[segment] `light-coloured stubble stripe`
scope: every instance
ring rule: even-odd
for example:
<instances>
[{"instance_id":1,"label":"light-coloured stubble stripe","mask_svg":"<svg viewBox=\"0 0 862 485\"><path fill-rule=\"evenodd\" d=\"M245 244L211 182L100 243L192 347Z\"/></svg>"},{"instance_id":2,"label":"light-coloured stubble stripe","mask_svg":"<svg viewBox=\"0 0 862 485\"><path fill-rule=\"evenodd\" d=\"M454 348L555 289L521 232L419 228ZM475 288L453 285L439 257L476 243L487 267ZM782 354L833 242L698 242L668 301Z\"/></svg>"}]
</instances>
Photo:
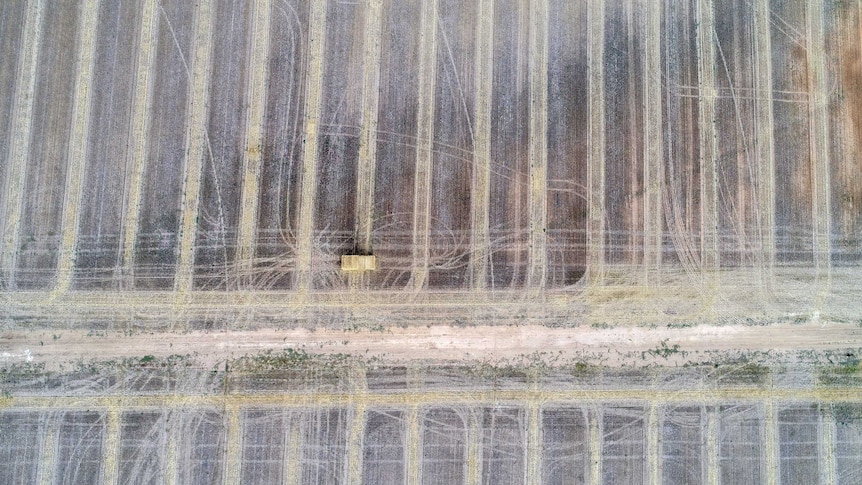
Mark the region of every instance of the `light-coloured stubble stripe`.
<instances>
[{"instance_id":1,"label":"light-coloured stubble stripe","mask_svg":"<svg viewBox=\"0 0 862 485\"><path fill-rule=\"evenodd\" d=\"M527 448L526 465L526 485L538 485L542 483L542 433L541 410L538 402L529 402L527 408L527 437L526 444Z\"/></svg>"},{"instance_id":2,"label":"light-coloured stubble stripe","mask_svg":"<svg viewBox=\"0 0 862 485\"><path fill-rule=\"evenodd\" d=\"M354 404L353 412L348 430L347 443L347 485L358 485L363 483L363 450L366 418L367 384L367 376L364 368L360 367L350 369L350 376L351 398Z\"/></svg>"},{"instance_id":3,"label":"light-coloured stubble stripe","mask_svg":"<svg viewBox=\"0 0 862 485\"><path fill-rule=\"evenodd\" d=\"M210 60L212 45L212 26L213 18L212 5L208 2L201 2L197 4L195 23L196 27L194 46L195 51L192 70L191 89L188 110L189 114L186 141L185 179L183 188L182 217L176 288L181 296L192 290L194 271L194 253L199 205L198 197L201 183L204 152L207 141L207 117L210 82Z\"/></svg>"},{"instance_id":4,"label":"light-coloured stubble stripe","mask_svg":"<svg viewBox=\"0 0 862 485\"><path fill-rule=\"evenodd\" d=\"M23 203L23 195L26 178L32 123L33 106L37 77L37 72L41 40L41 32L43 13L43 0L30 0L27 6L16 86L12 116L13 122L8 156L6 200L5 214L3 231L3 246L0 252L0 268L8 273L9 287L14 288L14 278L20 229L20 221Z\"/></svg>"},{"instance_id":5,"label":"light-coloured stubble stripe","mask_svg":"<svg viewBox=\"0 0 862 485\"><path fill-rule=\"evenodd\" d=\"M63 413L49 413L47 428L45 432L41 455L39 459L39 476L38 480L40 485L52 485L54 482L54 470L55 470L57 430L59 427L57 424Z\"/></svg>"},{"instance_id":6,"label":"light-coloured stubble stripe","mask_svg":"<svg viewBox=\"0 0 862 485\"><path fill-rule=\"evenodd\" d=\"M646 427L647 425L647 455L648 479L648 483L652 485L660 485L661 470L660 455L660 426L659 407L657 403L653 402L649 406Z\"/></svg>"},{"instance_id":7,"label":"light-coloured stubble stripe","mask_svg":"<svg viewBox=\"0 0 862 485\"><path fill-rule=\"evenodd\" d=\"M476 97L474 135L474 165L471 192L471 230L472 240L469 264L469 272L473 289L484 289L487 285L487 277L490 249L490 203L491 151L490 146L493 85L493 76L494 0L478 0L479 6L478 24L476 44Z\"/></svg>"},{"instance_id":8,"label":"light-coloured stubble stripe","mask_svg":"<svg viewBox=\"0 0 862 485\"><path fill-rule=\"evenodd\" d=\"M469 413L468 419L466 459L466 485L480 485L482 472L481 467L482 463L481 454L481 446L482 432L480 416L482 409L471 409Z\"/></svg>"},{"instance_id":9,"label":"light-coloured stubble stripe","mask_svg":"<svg viewBox=\"0 0 862 485\"><path fill-rule=\"evenodd\" d=\"M139 209L146 161L150 122L149 117L153 88L150 80L155 58L158 30L158 17L156 11L156 0L144 0L142 8L142 19L140 31L139 46L129 140L131 147L130 165L131 169L128 200L125 208L123 232L123 276L131 280L134 266L134 255L140 218Z\"/></svg>"},{"instance_id":10,"label":"light-coloured stubble stripe","mask_svg":"<svg viewBox=\"0 0 862 485\"><path fill-rule=\"evenodd\" d=\"M430 213L433 135L434 131L434 101L436 81L437 21L437 0L428 0L421 3L418 94L417 121L417 140L414 197L413 241L413 261L411 279L414 290L420 290L425 287L428 275L430 251Z\"/></svg>"},{"instance_id":11,"label":"light-coloured stubble stripe","mask_svg":"<svg viewBox=\"0 0 862 485\"><path fill-rule=\"evenodd\" d=\"M361 253L370 253L372 249L372 233L374 216L373 212L374 204L379 95L382 6L382 0L370 0L366 10L364 47L364 75L362 96L363 120L361 128L357 180L357 198L355 219L357 226L356 242Z\"/></svg>"},{"instance_id":12,"label":"light-coloured stubble stripe","mask_svg":"<svg viewBox=\"0 0 862 485\"><path fill-rule=\"evenodd\" d=\"M62 220L57 279L55 292L60 293L66 292L70 286L77 246L79 211L83 189L84 172L86 168L87 142L90 125L90 93L92 84L96 29L97 31L99 0L87 0L83 5L81 19L79 25L79 49L76 70L76 76L67 161L67 175Z\"/></svg>"},{"instance_id":13,"label":"light-coloured stubble stripe","mask_svg":"<svg viewBox=\"0 0 862 485\"><path fill-rule=\"evenodd\" d=\"M824 35L823 0L808 0L807 20L809 95L810 148L813 178L812 182L814 235L814 260L819 286L818 305L822 305L822 300L830 290L831 276L831 208L829 138L828 92L825 61L826 57Z\"/></svg>"},{"instance_id":14,"label":"light-coloured stubble stripe","mask_svg":"<svg viewBox=\"0 0 862 485\"><path fill-rule=\"evenodd\" d=\"M353 409L352 421L349 429L348 442L348 485L358 485L363 483L363 446L365 429L366 413L366 406L363 402L358 402Z\"/></svg>"},{"instance_id":15,"label":"light-coloured stubble stripe","mask_svg":"<svg viewBox=\"0 0 862 485\"><path fill-rule=\"evenodd\" d=\"M820 446L819 454L820 456L820 483L824 485L834 485L836 480L835 467L836 467L835 456L836 421L831 404L827 404L821 403Z\"/></svg>"},{"instance_id":16,"label":"light-coloured stubble stripe","mask_svg":"<svg viewBox=\"0 0 862 485\"><path fill-rule=\"evenodd\" d=\"M547 276L547 186L548 157L547 152L547 127L548 105L547 95L548 71L548 0L531 0L530 5L530 71L530 128L529 141L530 175L529 213L530 221L529 269L527 284L529 288L537 289L545 287Z\"/></svg>"},{"instance_id":17,"label":"light-coloured stubble stripe","mask_svg":"<svg viewBox=\"0 0 862 485\"><path fill-rule=\"evenodd\" d=\"M421 443L421 415L419 406L412 406L408 413L408 417L406 435L406 440L407 454L406 458L407 474L407 485L421 485L421 479L422 450Z\"/></svg>"},{"instance_id":18,"label":"light-coloured stubble stripe","mask_svg":"<svg viewBox=\"0 0 862 485\"><path fill-rule=\"evenodd\" d=\"M176 485L178 480L178 430L176 426L170 426L166 425L166 456L165 477L164 481L165 485ZM178 412L173 415L175 416L179 416Z\"/></svg>"},{"instance_id":19,"label":"light-coloured stubble stripe","mask_svg":"<svg viewBox=\"0 0 862 485\"><path fill-rule=\"evenodd\" d=\"M589 415L589 449L590 471L589 481L590 485L600 485L602 482L602 440L602 411L600 406L592 406Z\"/></svg>"},{"instance_id":20,"label":"light-coloured stubble stripe","mask_svg":"<svg viewBox=\"0 0 862 485\"><path fill-rule=\"evenodd\" d=\"M589 136L588 140L589 150L588 168L589 176L589 209L587 240L587 251L588 281L590 285L601 285L604 278L605 252L605 123L604 96L604 31L605 13L603 0L589 0L588 9L589 55L588 63L589 83Z\"/></svg>"},{"instance_id":21,"label":"light-coloured stubble stripe","mask_svg":"<svg viewBox=\"0 0 862 485\"><path fill-rule=\"evenodd\" d=\"M225 480L225 485L239 485L241 478L241 458L243 442L242 414L241 408L237 407L228 407L226 411L226 455L224 462L225 470L224 474Z\"/></svg>"},{"instance_id":22,"label":"light-coloured stubble stripe","mask_svg":"<svg viewBox=\"0 0 862 485\"><path fill-rule=\"evenodd\" d=\"M699 83L698 111L699 133L700 165L701 179L700 183L701 213L701 265L704 283L709 288L715 288L717 284L719 259L718 252L718 218L716 162L717 156L715 114L715 46L713 41L714 23L713 0L698 0L696 11L697 39L697 64ZM706 304L711 308L715 302L711 301Z\"/></svg>"},{"instance_id":23,"label":"light-coloured stubble stripe","mask_svg":"<svg viewBox=\"0 0 862 485\"><path fill-rule=\"evenodd\" d=\"M778 425L777 414L774 401L768 399L764 404L764 430L765 442L764 446L766 475L766 485L776 485L778 480L779 471L778 458L778 452L779 452L777 440Z\"/></svg>"},{"instance_id":24,"label":"light-coloured stubble stripe","mask_svg":"<svg viewBox=\"0 0 862 485\"><path fill-rule=\"evenodd\" d=\"M246 135L242 178L243 182L238 241L237 262L239 273L244 276L250 276L255 252L256 224L258 211L261 162L262 154L269 66L268 59L271 10L271 0L254 0L251 47L248 67L249 75L249 88L247 94Z\"/></svg>"},{"instance_id":25,"label":"light-coloured stubble stripe","mask_svg":"<svg viewBox=\"0 0 862 485\"><path fill-rule=\"evenodd\" d=\"M755 44L753 61L755 74L755 161L757 168L756 200L758 217L758 227L761 250L757 252L758 266L761 277L761 286L764 291L770 292L774 286L775 240L775 154L773 142L774 134L774 117L772 103L772 58L768 1L758 1L752 3L754 10L754 32Z\"/></svg>"},{"instance_id":26,"label":"light-coloured stubble stripe","mask_svg":"<svg viewBox=\"0 0 862 485\"><path fill-rule=\"evenodd\" d=\"M717 407L709 405L706 409L706 441L705 445L706 481L707 485L719 485L719 466L720 454L719 441L719 432L718 428L719 424L719 416Z\"/></svg>"},{"instance_id":27,"label":"light-coloured stubble stripe","mask_svg":"<svg viewBox=\"0 0 862 485\"><path fill-rule=\"evenodd\" d=\"M292 419L291 422L284 465L283 477L286 485L300 485L302 482L302 453L303 445L302 441L301 424L298 419Z\"/></svg>"},{"instance_id":28,"label":"light-coloured stubble stripe","mask_svg":"<svg viewBox=\"0 0 862 485\"><path fill-rule=\"evenodd\" d=\"M309 23L309 46L307 66L305 109L305 140L301 180L301 189L297 258L297 290L302 294L306 294L310 288L312 276L312 249L314 234L314 217L316 201L318 154L318 127L320 119L320 109L322 90L326 27L326 1L313 1L310 6Z\"/></svg>"},{"instance_id":29,"label":"light-coloured stubble stripe","mask_svg":"<svg viewBox=\"0 0 862 485\"><path fill-rule=\"evenodd\" d=\"M103 485L113 485L118 483L118 459L120 443L120 419L121 421L120 411L116 408L110 408L106 414L107 428L106 432L105 453L103 464Z\"/></svg>"},{"instance_id":30,"label":"light-coloured stubble stripe","mask_svg":"<svg viewBox=\"0 0 862 485\"><path fill-rule=\"evenodd\" d=\"M662 112L661 13L664 3L651 0L644 0L643 6L646 16L645 29L644 82L643 88L644 102L644 184L645 196L644 219L644 281L649 284L658 275L661 267L661 256L663 220L662 211L663 161Z\"/></svg>"}]
</instances>

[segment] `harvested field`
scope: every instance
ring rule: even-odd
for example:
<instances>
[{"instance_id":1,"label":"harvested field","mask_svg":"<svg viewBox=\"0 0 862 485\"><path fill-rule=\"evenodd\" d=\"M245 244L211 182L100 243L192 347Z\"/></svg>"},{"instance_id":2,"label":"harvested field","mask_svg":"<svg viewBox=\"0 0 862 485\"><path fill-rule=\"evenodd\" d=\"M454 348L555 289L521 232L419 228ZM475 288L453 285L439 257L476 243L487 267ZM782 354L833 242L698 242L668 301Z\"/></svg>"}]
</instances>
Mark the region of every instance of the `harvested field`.
<instances>
[{"instance_id":1,"label":"harvested field","mask_svg":"<svg viewBox=\"0 0 862 485\"><path fill-rule=\"evenodd\" d=\"M862 367L862 3L858 0L584 0L138 0L6 0L0 7L0 437L0 483L217 484L616 484L857 483L862 481ZM373 256L374 270L342 266L342 256Z\"/></svg>"}]
</instances>

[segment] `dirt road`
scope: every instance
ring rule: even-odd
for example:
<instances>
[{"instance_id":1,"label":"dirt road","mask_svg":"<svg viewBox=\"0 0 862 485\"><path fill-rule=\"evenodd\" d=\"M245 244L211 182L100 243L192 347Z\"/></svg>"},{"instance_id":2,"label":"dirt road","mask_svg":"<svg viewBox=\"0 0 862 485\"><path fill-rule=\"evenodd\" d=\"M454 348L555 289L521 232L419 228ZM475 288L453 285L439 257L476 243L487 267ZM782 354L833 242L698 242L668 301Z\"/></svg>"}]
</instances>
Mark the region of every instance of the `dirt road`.
<instances>
[{"instance_id":1,"label":"dirt road","mask_svg":"<svg viewBox=\"0 0 862 485\"><path fill-rule=\"evenodd\" d=\"M641 354L647 352L646 358L666 363L683 363L696 358L697 353L716 351L791 351L796 350L827 351L862 347L862 327L844 324L822 323L806 323L765 326L699 326L687 328L622 328L600 329L587 327L556 329L537 326L505 327L483 326L460 328L445 326L375 330L263 330L255 331L170 333L125 335L118 333L95 335L80 331L28 332L9 333L0 338L0 365L29 361L44 364L49 368L83 359L106 360L149 355L156 357L192 354L201 365L210 366L226 360L269 350L302 349L310 353L342 353L367 357L377 356L397 361L414 360L444 361L460 359L498 361L539 353L547 358L576 359L585 358L610 365L644 363ZM649 350L671 349L665 352L649 354Z\"/></svg>"}]
</instances>

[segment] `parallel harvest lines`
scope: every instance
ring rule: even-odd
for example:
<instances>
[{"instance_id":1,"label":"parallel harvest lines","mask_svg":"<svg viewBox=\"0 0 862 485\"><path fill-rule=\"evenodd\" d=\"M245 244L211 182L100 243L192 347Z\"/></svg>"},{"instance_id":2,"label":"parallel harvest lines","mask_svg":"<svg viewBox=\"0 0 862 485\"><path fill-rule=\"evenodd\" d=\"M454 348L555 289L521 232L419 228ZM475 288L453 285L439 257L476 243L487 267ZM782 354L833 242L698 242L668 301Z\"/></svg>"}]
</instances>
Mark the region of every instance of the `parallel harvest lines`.
<instances>
[{"instance_id":1,"label":"parallel harvest lines","mask_svg":"<svg viewBox=\"0 0 862 485\"><path fill-rule=\"evenodd\" d=\"M92 85L93 65L95 50L95 39L98 21L99 5L98 0L88 0L83 6L81 21L79 27L79 51L76 69L75 86L67 164L68 168L63 209L57 280L55 291L59 293L66 292L70 285L77 245L81 199L83 192L83 180L86 167L87 141L90 124L90 89Z\"/></svg>"},{"instance_id":2,"label":"parallel harvest lines","mask_svg":"<svg viewBox=\"0 0 862 485\"><path fill-rule=\"evenodd\" d=\"M194 251L199 209L199 195L201 183L204 151L208 146L208 136L206 130L210 76L210 64L212 45L212 33L213 16L212 5L207 2L202 2L197 5L195 22L196 26L194 45L194 55L188 113L189 113L186 142L185 177L183 189L181 225L179 237L180 243L176 287L181 296L192 290L194 269Z\"/></svg>"},{"instance_id":3,"label":"parallel harvest lines","mask_svg":"<svg viewBox=\"0 0 862 485\"><path fill-rule=\"evenodd\" d=\"M16 89L12 113L13 119L8 159L10 164L6 174L7 193L5 223L3 230L3 245L0 249L0 270L5 270L8 275L8 287L15 288L14 276L17 260L18 240L20 236L24 186L26 181L33 113L34 96L36 85L39 54L42 37L41 32L44 6L42 0L30 0L27 7Z\"/></svg>"},{"instance_id":4,"label":"parallel harvest lines","mask_svg":"<svg viewBox=\"0 0 862 485\"><path fill-rule=\"evenodd\" d=\"M159 26L155 0L144 0L142 11L142 23L140 29L139 49L137 65L129 140L131 148L129 194L125 209L122 239L123 243L123 277L127 279L124 285L132 286L135 254L140 217L140 204L146 163L150 121L149 116L153 89L151 79L154 63Z\"/></svg>"}]
</instances>

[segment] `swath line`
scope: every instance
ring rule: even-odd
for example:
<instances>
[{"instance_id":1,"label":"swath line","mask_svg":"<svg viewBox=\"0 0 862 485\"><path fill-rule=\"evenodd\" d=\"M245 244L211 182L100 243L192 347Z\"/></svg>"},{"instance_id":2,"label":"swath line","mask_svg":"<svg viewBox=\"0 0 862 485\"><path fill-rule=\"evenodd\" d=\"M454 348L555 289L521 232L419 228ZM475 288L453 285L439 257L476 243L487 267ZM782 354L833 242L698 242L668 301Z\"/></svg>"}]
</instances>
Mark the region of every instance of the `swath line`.
<instances>
[{"instance_id":1,"label":"swath line","mask_svg":"<svg viewBox=\"0 0 862 485\"><path fill-rule=\"evenodd\" d=\"M367 391L367 377L364 369L355 368L351 370L350 380L355 401L347 441L348 484L358 484L363 483L363 450L366 416L366 408L367 404L364 398Z\"/></svg>"},{"instance_id":2,"label":"swath line","mask_svg":"<svg viewBox=\"0 0 862 485\"><path fill-rule=\"evenodd\" d=\"M818 285L818 298L817 305L821 306L831 287L831 246L830 241L832 217L831 211L830 168L831 162L829 154L828 101L829 93L826 78L824 28L823 12L824 8L824 0L809 0L807 15L807 35L809 102L810 157L812 164L813 217L814 229L814 260Z\"/></svg>"},{"instance_id":3,"label":"swath line","mask_svg":"<svg viewBox=\"0 0 862 485\"><path fill-rule=\"evenodd\" d=\"M542 445L541 441L542 433L542 423L540 418L541 412L538 402L530 402L527 407L527 436L526 445L527 449L526 466L526 485L538 485L542 482L541 471Z\"/></svg>"},{"instance_id":4,"label":"swath line","mask_svg":"<svg viewBox=\"0 0 862 485\"><path fill-rule=\"evenodd\" d=\"M645 194L644 221L644 279L647 284L660 273L661 266L661 258L663 218L662 208L663 162L662 113L661 104L662 91L661 80L662 73L661 62L661 10L664 2L646 1L644 7L646 15L645 37L644 76L643 94L644 98L644 186Z\"/></svg>"},{"instance_id":5,"label":"swath line","mask_svg":"<svg viewBox=\"0 0 862 485\"><path fill-rule=\"evenodd\" d=\"M487 276L490 253L490 211L491 151L490 147L493 79L494 0L479 0L478 13L478 24L476 43L477 70L476 75L476 94L474 138L474 166L471 191L471 234L472 240L468 272L474 289L484 289L487 285Z\"/></svg>"},{"instance_id":6,"label":"swath line","mask_svg":"<svg viewBox=\"0 0 862 485\"><path fill-rule=\"evenodd\" d=\"M120 410L116 407L112 407L106 412L107 430L107 434L105 444L105 454L103 464L103 483L109 485L116 484L118 480L118 458L120 443Z\"/></svg>"},{"instance_id":7,"label":"swath line","mask_svg":"<svg viewBox=\"0 0 862 485\"><path fill-rule=\"evenodd\" d=\"M764 445L766 476L766 485L776 485L779 473L778 462L778 455L779 451L776 436L777 436L778 424L777 415L774 402L771 400L767 400L764 405L765 447Z\"/></svg>"},{"instance_id":8,"label":"swath line","mask_svg":"<svg viewBox=\"0 0 862 485\"><path fill-rule=\"evenodd\" d=\"M527 287L533 289L544 289L547 278L547 182L548 161L547 152L547 127L548 105L547 95L548 73L548 0L534 0L531 2L530 15L531 34L530 39L530 133L529 137L530 181L529 211L530 217L529 271L527 281Z\"/></svg>"},{"instance_id":9,"label":"swath line","mask_svg":"<svg viewBox=\"0 0 862 485\"><path fill-rule=\"evenodd\" d=\"M309 32L309 47L307 65L305 116L305 140L302 169L297 260L296 287L301 295L306 295L311 286L312 270L312 252L314 225L314 217L316 201L318 154L318 127L320 120L320 105L321 101L325 37L326 1L313 1L311 4Z\"/></svg>"},{"instance_id":10,"label":"swath line","mask_svg":"<svg viewBox=\"0 0 862 485\"><path fill-rule=\"evenodd\" d=\"M199 208L198 196L200 191L204 150L207 142L206 123L208 107L207 100L210 82L210 65L212 34L212 5L208 2L200 2L197 6L196 14L195 51L193 63L192 82L188 111L190 115L187 126L185 172L182 206L182 224L179 236L180 242L176 288L180 296L186 294L192 289L194 272L194 249Z\"/></svg>"},{"instance_id":11,"label":"swath line","mask_svg":"<svg viewBox=\"0 0 862 485\"><path fill-rule=\"evenodd\" d=\"M271 14L271 0L255 0L253 10L253 28L251 32L251 54L247 68L250 72L249 87L246 102L247 106L246 133L243 172L242 198L238 240L237 261L239 274L244 277L251 276L255 251L256 224L258 211L260 184L261 158L264 142L263 137L268 79L268 62L270 22Z\"/></svg>"},{"instance_id":12,"label":"swath line","mask_svg":"<svg viewBox=\"0 0 862 485\"><path fill-rule=\"evenodd\" d=\"M382 4L381 0L370 0L368 7L365 11L366 19L364 46L364 73L362 102L363 110L363 123L361 128L357 180L357 198L355 219L357 226L356 243L360 252L369 255L372 251L373 212L375 184L379 94Z\"/></svg>"},{"instance_id":13,"label":"swath line","mask_svg":"<svg viewBox=\"0 0 862 485\"><path fill-rule=\"evenodd\" d=\"M706 447L705 454L707 471L706 476L706 481L707 485L719 485L719 455L720 451L718 434L719 436L719 418L718 409L714 406L710 406L706 408Z\"/></svg>"},{"instance_id":14,"label":"swath line","mask_svg":"<svg viewBox=\"0 0 862 485\"><path fill-rule=\"evenodd\" d=\"M418 77L417 138L414 197L413 241L413 260L411 276L413 290L421 290L427 283L430 253L430 216L432 151L434 126L434 105L436 68L437 0L422 1L420 24L419 69Z\"/></svg>"},{"instance_id":15,"label":"swath line","mask_svg":"<svg viewBox=\"0 0 862 485\"><path fill-rule=\"evenodd\" d=\"M605 131L604 94L604 31L605 13L603 0L590 0L588 8L589 52L588 66L589 78L589 153L588 157L589 173L589 209L587 239L588 248L587 253L588 279L589 284L594 286L601 285L604 279L605 265Z\"/></svg>"},{"instance_id":16,"label":"swath line","mask_svg":"<svg viewBox=\"0 0 862 485\"><path fill-rule=\"evenodd\" d=\"M602 443L602 427L601 423L602 417L602 411L600 406L593 406L589 415L589 448L590 470L589 481L590 485L600 485L602 482L602 457L601 453Z\"/></svg>"},{"instance_id":17,"label":"swath line","mask_svg":"<svg viewBox=\"0 0 862 485\"><path fill-rule=\"evenodd\" d=\"M62 219L62 226L57 278L55 293L65 293L70 287L77 245L80 206L83 189L84 172L86 168L87 140L90 124L90 88L92 84L95 43L95 38L98 22L98 0L87 0L83 8L83 13L79 29L80 43L76 71L76 80L67 163L68 169Z\"/></svg>"},{"instance_id":18,"label":"swath line","mask_svg":"<svg viewBox=\"0 0 862 485\"><path fill-rule=\"evenodd\" d=\"M482 430L480 424L479 416L477 416L477 411L474 410L469 412L468 421L466 459L466 485L480 485L481 481L481 436Z\"/></svg>"},{"instance_id":19,"label":"swath line","mask_svg":"<svg viewBox=\"0 0 862 485\"><path fill-rule=\"evenodd\" d=\"M149 137L149 116L153 89L150 80L150 74L154 66L158 28L158 19L156 11L156 0L144 0L140 33L136 77L129 138L132 152L130 161L131 171L128 200L125 209L123 232L123 270L124 284L132 288L134 279L134 257L140 218L140 204L147 154L147 141Z\"/></svg>"},{"instance_id":20,"label":"swath line","mask_svg":"<svg viewBox=\"0 0 862 485\"><path fill-rule=\"evenodd\" d=\"M819 445L821 485L835 485L835 443L836 423L834 413L831 405L822 403L820 405L821 413L820 434L821 439Z\"/></svg>"},{"instance_id":21,"label":"swath line","mask_svg":"<svg viewBox=\"0 0 862 485\"><path fill-rule=\"evenodd\" d=\"M26 181L26 167L28 162L33 110L34 95L37 76L38 61L41 44L41 32L43 13L43 5L41 0L30 0L27 7L21 52L12 117L14 121L7 160L10 164L7 169L7 194L5 224L3 231L3 246L0 252L0 268L8 273L8 288L15 288L15 268L17 264L17 252L20 235L20 221L23 204L23 191Z\"/></svg>"},{"instance_id":22,"label":"swath line","mask_svg":"<svg viewBox=\"0 0 862 485\"><path fill-rule=\"evenodd\" d=\"M717 157L715 110L716 91L715 86L715 46L713 42L714 24L713 0L698 0L696 8L697 40L697 65L699 82L698 113L700 165L701 231L701 258L702 280L709 290L716 290L718 283L719 254L718 247L718 209L716 161ZM707 291L710 300L706 302L708 308L713 309L715 291Z\"/></svg>"},{"instance_id":23,"label":"swath line","mask_svg":"<svg viewBox=\"0 0 862 485\"><path fill-rule=\"evenodd\" d=\"M226 434L227 432L226 441L225 478L225 485L239 485L241 477L241 459L243 440L242 434L243 430L241 419L241 409L237 407L231 407L226 410Z\"/></svg>"},{"instance_id":24,"label":"swath line","mask_svg":"<svg viewBox=\"0 0 862 485\"><path fill-rule=\"evenodd\" d=\"M56 456L57 427L56 423L59 419L57 415L50 415L48 418L48 424L44 436L41 455L39 459L39 481L40 485L52 485L54 482L54 475Z\"/></svg>"},{"instance_id":25,"label":"swath line","mask_svg":"<svg viewBox=\"0 0 862 485\"><path fill-rule=\"evenodd\" d=\"M286 485L300 485L302 482L302 455L303 443L301 429L299 421L292 416L288 439L288 443L284 463L284 469L283 476Z\"/></svg>"},{"instance_id":26,"label":"swath line","mask_svg":"<svg viewBox=\"0 0 862 485\"><path fill-rule=\"evenodd\" d=\"M754 33L755 43L753 63L754 63L756 100L755 105L755 158L757 173L757 215L757 225L759 233L760 247L756 257L763 290L770 294L774 286L775 244L775 154L773 143L774 125L774 117L772 105L772 79L771 40L769 26L769 6L767 1L753 2L754 14Z\"/></svg>"},{"instance_id":27,"label":"swath line","mask_svg":"<svg viewBox=\"0 0 862 485\"><path fill-rule=\"evenodd\" d=\"M412 406L409 411L408 415L406 439L407 453L406 459L407 461L407 485L421 485L421 466L422 462L421 443L421 420L420 411L417 406Z\"/></svg>"},{"instance_id":28,"label":"swath line","mask_svg":"<svg viewBox=\"0 0 862 485\"><path fill-rule=\"evenodd\" d=\"M659 439L660 435L660 422L658 405L654 402L649 404L647 424L647 463L649 476L648 477L648 483L654 485L660 485L661 470L660 455L659 451L660 447Z\"/></svg>"}]
</instances>

